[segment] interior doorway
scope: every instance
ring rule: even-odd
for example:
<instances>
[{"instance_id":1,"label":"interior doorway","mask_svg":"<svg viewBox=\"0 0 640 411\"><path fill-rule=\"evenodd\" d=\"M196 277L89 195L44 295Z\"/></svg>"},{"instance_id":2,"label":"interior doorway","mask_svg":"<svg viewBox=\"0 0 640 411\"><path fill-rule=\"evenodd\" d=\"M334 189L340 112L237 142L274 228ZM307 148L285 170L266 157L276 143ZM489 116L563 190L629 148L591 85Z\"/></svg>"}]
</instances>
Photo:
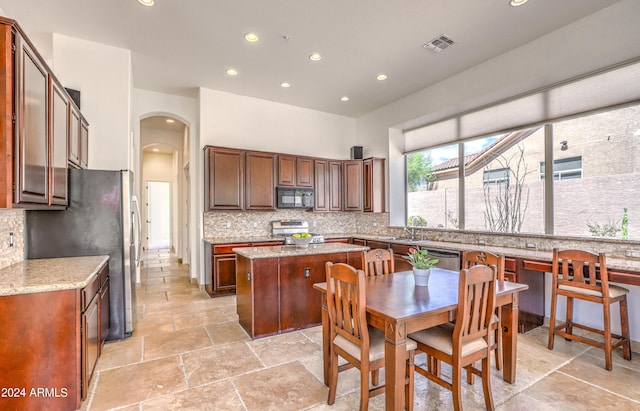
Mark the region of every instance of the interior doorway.
<instances>
[{"instance_id":1,"label":"interior doorway","mask_svg":"<svg viewBox=\"0 0 640 411\"><path fill-rule=\"evenodd\" d=\"M148 181L146 186L147 192L147 200L146 204L147 210L147 239L148 249L155 249L170 248L171 244L171 187L169 182L163 181Z\"/></svg>"}]
</instances>

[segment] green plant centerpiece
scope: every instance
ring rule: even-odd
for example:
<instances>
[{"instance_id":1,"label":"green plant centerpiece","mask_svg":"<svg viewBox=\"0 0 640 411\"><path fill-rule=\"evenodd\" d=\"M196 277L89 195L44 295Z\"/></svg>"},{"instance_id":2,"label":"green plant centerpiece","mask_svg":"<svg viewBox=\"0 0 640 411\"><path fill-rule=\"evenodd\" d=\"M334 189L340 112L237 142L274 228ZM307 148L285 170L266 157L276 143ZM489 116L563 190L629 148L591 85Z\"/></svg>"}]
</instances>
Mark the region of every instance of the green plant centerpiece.
<instances>
[{"instance_id":1,"label":"green plant centerpiece","mask_svg":"<svg viewBox=\"0 0 640 411\"><path fill-rule=\"evenodd\" d=\"M434 267L439 261L438 259L433 259L428 256L428 251L425 249L420 249L410 248L407 255L402 257L407 259L412 266L416 286L427 286L430 274L430 269Z\"/></svg>"}]
</instances>

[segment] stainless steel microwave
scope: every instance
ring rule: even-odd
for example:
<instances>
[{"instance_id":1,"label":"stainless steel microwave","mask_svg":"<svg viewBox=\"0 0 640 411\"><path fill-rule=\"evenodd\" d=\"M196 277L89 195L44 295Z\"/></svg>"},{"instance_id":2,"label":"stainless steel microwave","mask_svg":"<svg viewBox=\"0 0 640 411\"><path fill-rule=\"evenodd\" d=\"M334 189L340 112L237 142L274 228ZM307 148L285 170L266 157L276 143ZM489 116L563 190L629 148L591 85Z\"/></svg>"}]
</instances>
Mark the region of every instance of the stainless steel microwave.
<instances>
[{"instance_id":1,"label":"stainless steel microwave","mask_svg":"<svg viewBox=\"0 0 640 411\"><path fill-rule=\"evenodd\" d=\"M277 208L304 208L306 209L314 207L314 190L305 188L277 187Z\"/></svg>"}]
</instances>

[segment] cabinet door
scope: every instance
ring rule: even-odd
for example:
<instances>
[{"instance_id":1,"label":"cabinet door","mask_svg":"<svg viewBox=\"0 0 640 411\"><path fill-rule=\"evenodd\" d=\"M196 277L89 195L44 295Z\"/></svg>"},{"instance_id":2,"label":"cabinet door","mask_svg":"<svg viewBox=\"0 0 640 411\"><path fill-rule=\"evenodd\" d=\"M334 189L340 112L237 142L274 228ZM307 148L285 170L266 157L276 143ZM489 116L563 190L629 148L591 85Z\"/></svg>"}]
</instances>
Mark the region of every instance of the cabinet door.
<instances>
[{"instance_id":1,"label":"cabinet door","mask_svg":"<svg viewBox=\"0 0 640 411\"><path fill-rule=\"evenodd\" d=\"M80 160L79 160L81 168L88 168L88 145L89 137L88 139L89 129L89 125L87 121L81 115L80 122Z\"/></svg>"},{"instance_id":2,"label":"cabinet door","mask_svg":"<svg viewBox=\"0 0 640 411\"><path fill-rule=\"evenodd\" d=\"M244 151L239 150L211 147L207 147L205 154L205 188L207 191L207 210L242 210L244 206L244 181L245 159Z\"/></svg>"},{"instance_id":3,"label":"cabinet door","mask_svg":"<svg viewBox=\"0 0 640 411\"><path fill-rule=\"evenodd\" d=\"M368 158L363 161L364 191L364 200L363 211L380 213L385 211L385 178L384 159L380 158Z\"/></svg>"},{"instance_id":4,"label":"cabinet door","mask_svg":"<svg viewBox=\"0 0 640 411\"><path fill-rule=\"evenodd\" d=\"M362 211L363 207L362 205L363 199L362 182L363 176L361 160L348 160L343 162L343 204L344 202L343 211Z\"/></svg>"},{"instance_id":5,"label":"cabinet door","mask_svg":"<svg viewBox=\"0 0 640 411\"><path fill-rule=\"evenodd\" d=\"M314 211L329 211L329 194L330 190L329 181L330 183L328 160L315 160L314 163L315 173L314 177L315 183L315 192L314 196L315 204Z\"/></svg>"},{"instance_id":6,"label":"cabinet door","mask_svg":"<svg viewBox=\"0 0 640 411\"><path fill-rule=\"evenodd\" d=\"M321 295L313 288L313 284L326 281L325 261L347 263L347 253L303 256L280 259L280 330L283 332L300 329L308 326L321 323Z\"/></svg>"},{"instance_id":7,"label":"cabinet door","mask_svg":"<svg viewBox=\"0 0 640 411\"><path fill-rule=\"evenodd\" d=\"M296 186L296 157L289 155L278 155L278 186Z\"/></svg>"},{"instance_id":8,"label":"cabinet door","mask_svg":"<svg viewBox=\"0 0 640 411\"><path fill-rule=\"evenodd\" d=\"M102 347L109 333L110 325L110 284L108 279L102 286L100 293L100 302L99 306L100 318L100 352L102 349Z\"/></svg>"},{"instance_id":9,"label":"cabinet door","mask_svg":"<svg viewBox=\"0 0 640 411\"><path fill-rule=\"evenodd\" d=\"M49 115L51 154L51 164L50 171L51 175L50 198L50 204L63 205L68 205L67 161L68 159L67 147L68 143L69 131L68 113L70 104L65 92L51 76L49 76L50 90L50 110Z\"/></svg>"},{"instance_id":10,"label":"cabinet door","mask_svg":"<svg viewBox=\"0 0 640 411\"><path fill-rule=\"evenodd\" d=\"M234 292L236 288L236 254L231 254L215 255L212 257L213 275L213 293L228 292Z\"/></svg>"},{"instance_id":11,"label":"cabinet door","mask_svg":"<svg viewBox=\"0 0 640 411\"><path fill-rule=\"evenodd\" d=\"M296 160L296 186L301 187L314 188L314 166L313 159L305 157L298 157Z\"/></svg>"},{"instance_id":12,"label":"cabinet door","mask_svg":"<svg viewBox=\"0 0 640 411\"><path fill-rule=\"evenodd\" d=\"M329 211L342 211L342 161L335 161L329 160Z\"/></svg>"},{"instance_id":13,"label":"cabinet door","mask_svg":"<svg viewBox=\"0 0 640 411\"><path fill-rule=\"evenodd\" d=\"M17 92L16 110L17 126L17 156L15 164L16 177L15 203L27 203L48 204L49 199L48 150L48 73L36 54L20 36L16 36L16 68L15 72Z\"/></svg>"},{"instance_id":14,"label":"cabinet door","mask_svg":"<svg viewBox=\"0 0 640 411\"><path fill-rule=\"evenodd\" d=\"M68 118L69 126L68 151L68 158L69 162L76 166L80 167L80 118L81 116L79 111L73 103L70 103L69 112L69 120Z\"/></svg>"},{"instance_id":15,"label":"cabinet door","mask_svg":"<svg viewBox=\"0 0 640 411\"><path fill-rule=\"evenodd\" d=\"M246 152L246 172L245 195L245 210L276 210L275 182L276 162L276 155L271 153L257 152Z\"/></svg>"},{"instance_id":16,"label":"cabinet door","mask_svg":"<svg viewBox=\"0 0 640 411\"><path fill-rule=\"evenodd\" d=\"M82 315L82 332L81 336L82 346L82 399L85 399L87 396L89 384L99 356L100 336L99 321L100 323L99 310L99 295L96 295L85 311Z\"/></svg>"}]
</instances>

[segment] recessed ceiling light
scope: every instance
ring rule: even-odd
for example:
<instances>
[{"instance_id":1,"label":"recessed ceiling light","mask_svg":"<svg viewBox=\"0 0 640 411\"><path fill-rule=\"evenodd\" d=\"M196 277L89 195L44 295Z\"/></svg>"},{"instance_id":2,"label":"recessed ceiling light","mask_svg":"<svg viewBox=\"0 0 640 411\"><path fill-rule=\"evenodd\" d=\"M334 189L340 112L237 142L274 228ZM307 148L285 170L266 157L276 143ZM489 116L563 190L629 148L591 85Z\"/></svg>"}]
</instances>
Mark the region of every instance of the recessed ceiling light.
<instances>
[{"instance_id":1,"label":"recessed ceiling light","mask_svg":"<svg viewBox=\"0 0 640 411\"><path fill-rule=\"evenodd\" d=\"M345 96L344 96L339 99L343 102L347 102L351 99L349 97Z\"/></svg>"},{"instance_id":2,"label":"recessed ceiling light","mask_svg":"<svg viewBox=\"0 0 640 411\"><path fill-rule=\"evenodd\" d=\"M322 57L319 53L315 52L309 55L309 59L312 61L319 61L323 58Z\"/></svg>"},{"instance_id":3,"label":"recessed ceiling light","mask_svg":"<svg viewBox=\"0 0 640 411\"><path fill-rule=\"evenodd\" d=\"M238 71L232 68L229 68L225 70L225 72L228 76L232 76L233 77L238 75Z\"/></svg>"},{"instance_id":4,"label":"recessed ceiling light","mask_svg":"<svg viewBox=\"0 0 640 411\"><path fill-rule=\"evenodd\" d=\"M251 43L254 43L258 41L259 39L258 35L254 33L246 33L244 36L245 40Z\"/></svg>"},{"instance_id":5,"label":"recessed ceiling light","mask_svg":"<svg viewBox=\"0 0 640 411\"><path fill-rule=\"evenodd\" d=\"M510 0L510 5L514 7L520 6L526 3L529 0Z\"/></svg>"},{"instance_id":6,"label":"recessed ceiling light","mask_svg":"<svg viewBox=\"0 0 640 411\"><path fill-rule=\"evenodd\" d=\"M159 149L157 148L153 148L152 151L155 152L159 152Z\"/></svg>"},{"instance_id":7,"label":"recessed ceiling light","mask_svg":"<svg viewBox=\"0 0 640 411\"><path fill-rule=\"evenodd\" d=\"M168 123L173 123L176 121L173 119L167 118L166 121Z\"/></svg>"},{"instance_id":8,"label":"recessed ceiling light","mask_svg":"<svg viewBox=\"0 0 640 411\"><path fill-rule=\"evenodd\" d=\"M288 88L291 87L291 84L287 82L283 82L279 85L284 88Z\"/></svg>"},{"instance_id":9,"label":"recessed ceiling light","mask_svg":"<svg viewBox=\"0 0 640 411\"><path fill-rule=\"evenodd\" d=\"M385 74L381 73L382 74L378 74L376 78L379 81L383 81L387 79L389 77Z\"/></svg>"},{"instance_id":10,"label":"recessed ceiling light","mask_svg":"<svg viewBox=\"0 0 640 411\"><path fill-rule=\"evenodd\" d=\"M154 0L138 0L139 3L145 6L147 6L149 7L154 5Z\"/></svg>"}]
</instances>

